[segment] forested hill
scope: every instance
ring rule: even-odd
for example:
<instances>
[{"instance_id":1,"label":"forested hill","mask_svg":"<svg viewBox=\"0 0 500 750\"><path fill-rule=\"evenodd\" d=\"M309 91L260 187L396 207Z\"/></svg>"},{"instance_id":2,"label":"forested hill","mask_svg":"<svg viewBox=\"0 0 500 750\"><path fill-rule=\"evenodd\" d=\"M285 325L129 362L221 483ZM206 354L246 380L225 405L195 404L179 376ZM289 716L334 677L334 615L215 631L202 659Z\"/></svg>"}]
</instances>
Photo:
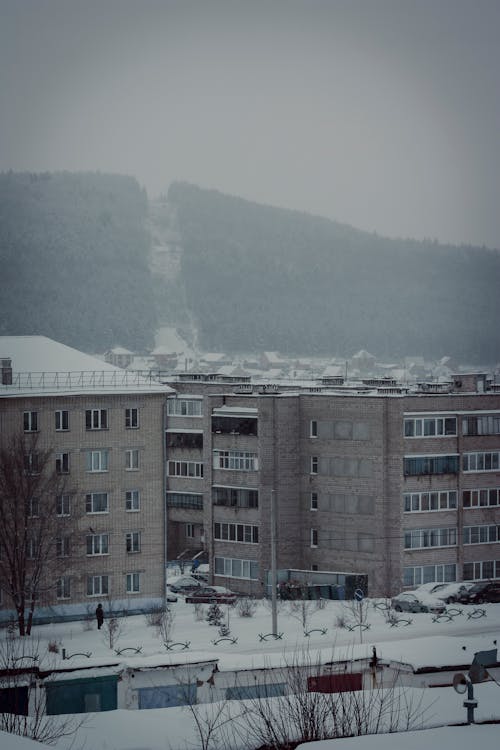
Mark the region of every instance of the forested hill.
<instances>
[{"instance_id":1,"label":"forested hill","mask_svg":"<svg viewBox=\"0 0 500 750\"><path fill-rule=\"evenodd\" d=\"M408 240L391 240L311 215L263 206L183 183L173 183L168 194L169 203L174 207L183 248L182 269L187 301L199 329L199 339L205 349L234 351L275 350L291 353L349 355L364 347L379 357L398 357L417 353L433 359L450 354L463 363L494 363L500 359L500 253L495 250Z\"/></svg>"},{"instance_id":2,"label":"forested hill","mask_svg":"<svg viewBox=\"0 0 500 750\"><path fill-rule=\"evenodd\" d=\"M156 321L149 264L150 240L144 224L148 209L146 196L134 178L90 173L23 174L5 173L0 175L0 335L42 334L89 352L102 352L116 344L138 351L147 350L153 344Z\"/></svg>"}]
</instances>

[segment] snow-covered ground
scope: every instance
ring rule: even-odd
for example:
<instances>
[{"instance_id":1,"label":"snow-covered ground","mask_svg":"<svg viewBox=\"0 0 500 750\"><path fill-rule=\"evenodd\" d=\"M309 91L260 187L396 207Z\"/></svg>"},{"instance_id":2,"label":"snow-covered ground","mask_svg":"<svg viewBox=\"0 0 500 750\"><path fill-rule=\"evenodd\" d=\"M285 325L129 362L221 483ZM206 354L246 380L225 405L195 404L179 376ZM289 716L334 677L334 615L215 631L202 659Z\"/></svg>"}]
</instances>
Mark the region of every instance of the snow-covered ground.
<instances>
[{"instance_id":1,"label":"snow-covered ground","mask_svg":"<svg viewBox=\"0 0 500 750\"><path fill-rule=\"evenodd\" d=\"M338 628L339 619L349 622L356 621L350 603L326 602L324 608L317 608L311 601L305 630L311 635L305 636L300 612L291 612L288 602L279 603L277 631L283 634L280 640L261 640L260 635L272 632L271 610L261 601L252 617L240 617L236 608L224 608L226 622L236 643L225 641L215 645L219 629L196 617L194 605L186 604L182 596L171 607L174 614L171 640L190 643L185 660L216 658L224 669L277 665L306 647L315 654L321 652L331 658L333 652L349 652L354 657L369 654L375 645L379 656L418 666L470 663L476 651L495 648L500 629L500 604L483 605L487 616L468 620L470 608L462 607L463 613L450 621L434 622L431 614L413 614L411 626L391 627L383 611L365 601L369 630ZM93 750L182 750L203 747L189 707L135 711L120 710L89 715L77 734L75 747ZM465 722L466 715L462 697L451 688L412 689L428 706L425 716L426 731L405 733L404 748L451 746L459 750L474 741L482 743L482 750L498 747L499 730L496 726L434 728L443 725ZM101 663L117 657L114 649L110 649L105 630L98 631L94 621L47 625L34 628L33 638L39 641L39 653L47 653L48 643L57 644L60 654L47 654L51 665L62 663L61 654L63 647L67 654L90 652L92 658L73 657L70 664L88 666L91 660ZM127 653L126 663L141 666L146 658L149 664L164 663L169 657L154 627L148 626L144 616L134 616L121 620L121 632L114 648L141 647L141 653L136 656ZM495 681L474 686L479 704L475 717L477 721L500 719L500 687ZM391 749L391 742L402 741L398 734L385 736L334 741L336 750L362 750L369 745L370 750ZM2 750L19 750L2 736L0 743ZM71 740L65 739L58 742L58 750L68 750ZM238 702L228 702L231 711L238 710ZM320 747L325 750L334 743L328 741ZM307 750L319 748L317 744L307 744ZM249 747L242 743L230 749ZM210 708L199 706L201 712Z\"/></svg>"}]
</instances>

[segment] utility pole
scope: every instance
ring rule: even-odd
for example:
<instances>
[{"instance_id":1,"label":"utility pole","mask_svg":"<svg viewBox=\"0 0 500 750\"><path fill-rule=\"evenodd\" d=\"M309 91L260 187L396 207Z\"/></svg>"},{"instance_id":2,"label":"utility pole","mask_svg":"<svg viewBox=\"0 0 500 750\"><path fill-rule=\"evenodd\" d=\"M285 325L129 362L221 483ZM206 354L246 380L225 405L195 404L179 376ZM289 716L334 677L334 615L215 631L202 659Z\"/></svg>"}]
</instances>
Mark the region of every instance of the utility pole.
<instances>
[{"instance_id":1,"label":"utility pole","mask_svg":"<svg viewBox=\"0 0 500 750\"><path fill-rule=\"evenodd\" d=\"M270 513L271 532L270 536L271 542L271 594L272 616L272 632L275 636L277 632L277 567L276 538L276 494L274 490L271 490L271 515Z\"/></svg>"}]
</instances>

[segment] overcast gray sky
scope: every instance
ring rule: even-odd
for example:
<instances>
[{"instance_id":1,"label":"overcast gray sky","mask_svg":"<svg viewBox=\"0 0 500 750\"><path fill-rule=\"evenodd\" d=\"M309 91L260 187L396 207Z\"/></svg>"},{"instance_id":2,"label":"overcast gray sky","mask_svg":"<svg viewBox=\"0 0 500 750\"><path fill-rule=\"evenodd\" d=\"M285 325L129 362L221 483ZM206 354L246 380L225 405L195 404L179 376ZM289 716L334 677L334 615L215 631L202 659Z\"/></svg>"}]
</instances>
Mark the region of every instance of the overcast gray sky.
<instances>
[{"instance_id":1,"label":"overcast gray sky","mask_svg":"<svg viewBox=\"0 0 500 750\"><path fill-rule=\"evenodd\" d=\"M0 0L0 170L95 170L134 174L152 197L166 191L172 180L182 179L256 201L323 215L380 234L500 247L500 0Z\"/></svg>"}]
</instances>

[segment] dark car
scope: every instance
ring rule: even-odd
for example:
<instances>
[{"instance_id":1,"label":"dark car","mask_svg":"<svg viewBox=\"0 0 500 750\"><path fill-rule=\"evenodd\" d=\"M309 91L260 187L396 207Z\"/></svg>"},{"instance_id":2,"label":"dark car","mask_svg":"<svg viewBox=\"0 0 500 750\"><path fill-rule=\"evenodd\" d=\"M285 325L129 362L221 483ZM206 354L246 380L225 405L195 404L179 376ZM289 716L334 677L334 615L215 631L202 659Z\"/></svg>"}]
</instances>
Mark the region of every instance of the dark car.
<instances>
[{"instance_id":1,"label":"dark car","mask_svg":"<svg viewBox=\"0 0 500 750\"><path fill-rule=\"evenodd\" d=\"M480 604L486 602L500 602L500 581L486 581L484 582L474 584L469 590L463 593L458 598L458 602L466 604Z\"/></svg>"},{"instance_id":2,"label":"dark car","mask_svg":"<svg viewBox=\"0 0 500 750\"><path fill-rule=\"evenodd\" d=\"M213 586L211 587L200 587L186 595L185 602L188 603L207 603L234 604L237 599L237 594L223 587L217 586Z\"/></svg>"}]
</instances>

